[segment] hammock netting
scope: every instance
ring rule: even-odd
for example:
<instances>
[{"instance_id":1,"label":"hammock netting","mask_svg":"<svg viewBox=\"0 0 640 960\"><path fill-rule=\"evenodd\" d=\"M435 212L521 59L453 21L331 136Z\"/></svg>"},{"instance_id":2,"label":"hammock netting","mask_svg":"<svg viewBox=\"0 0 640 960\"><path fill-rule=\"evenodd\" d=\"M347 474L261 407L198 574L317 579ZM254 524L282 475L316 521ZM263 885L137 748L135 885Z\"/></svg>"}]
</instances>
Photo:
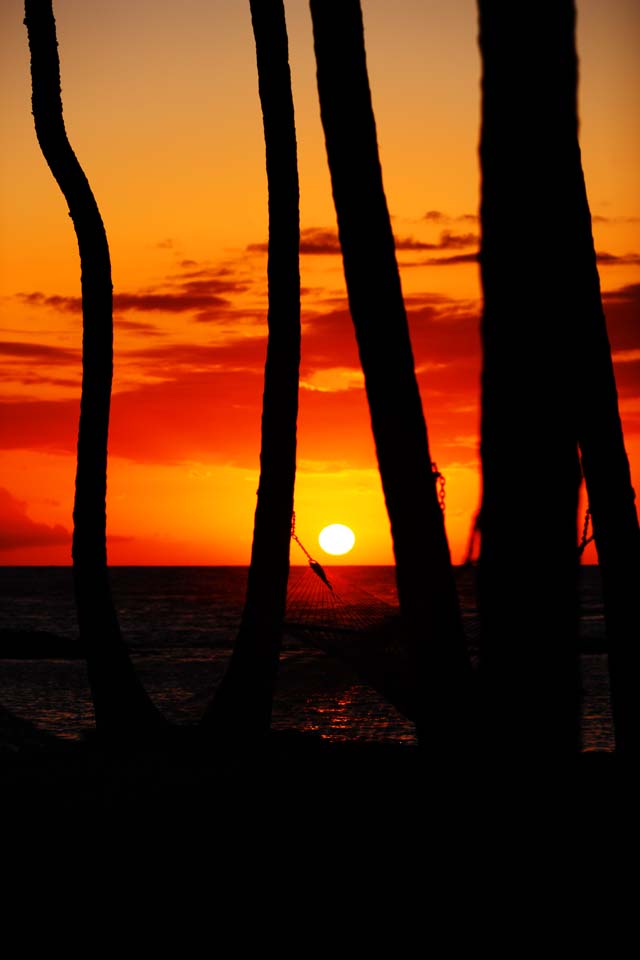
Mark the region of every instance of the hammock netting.
<instances>
[{"instance_id":1,"label":"hammock netting","mask_svg":"<svg viewBox=\"0 0 640 960\"><path fill-rule=\"evenodd\" d=\"M351 582L348 575L335 568L326 572L330 588L311 567L291 567L285 626L285 634L306 645L311 645L345 662L367 683L406 717L414 721L419 694L417 673L404 632L397 605L380 599ZM477 634L477 618L473 609L463 614L467 634L473 641Z\"/></svg>"}]
</instances>

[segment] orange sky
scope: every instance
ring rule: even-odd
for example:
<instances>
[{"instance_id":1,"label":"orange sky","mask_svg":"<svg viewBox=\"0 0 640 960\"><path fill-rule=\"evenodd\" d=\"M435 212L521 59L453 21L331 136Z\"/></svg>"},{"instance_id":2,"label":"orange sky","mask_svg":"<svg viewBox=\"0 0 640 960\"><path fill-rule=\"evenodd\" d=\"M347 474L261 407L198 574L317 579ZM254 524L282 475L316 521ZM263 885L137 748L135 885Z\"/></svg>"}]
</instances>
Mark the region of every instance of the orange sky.
<instances>
[{"instance_id":1,"label":"orange sky","mask_svg":"<svg viewBox=\"0 0 640 960\"><path fill-rule=\"evenodd\" d=\"M266 178L249 9L244 0L56 0L64 105L68 134L97 196L110 240L115 292L115 375L110 450L108 512L111 563L248 563L257 481L266 299ZM471 0L363 0L369 66L388 203L392 216L433 456L447 479L447 527L455 563L461 561L478 495L479 275L471 255L477 247L479 82L475 5ZM20 0L3 0L1 14L0 186L0 563L69 563L80 369L79 267L75 237L63 200L38 150L30 113L28 49ZM316 93L307 0L288 0L287 8L299 147L302 229L303 347L297 495L298 532L309 549L321 555L316 535L327 522L347 522L357 533L349 563L391 563L391 546L346 298ZM640 68L640 13L636 0L578 0L582 150L625 430L636 486L640 483Z\"/></svg>"}]
</instances>

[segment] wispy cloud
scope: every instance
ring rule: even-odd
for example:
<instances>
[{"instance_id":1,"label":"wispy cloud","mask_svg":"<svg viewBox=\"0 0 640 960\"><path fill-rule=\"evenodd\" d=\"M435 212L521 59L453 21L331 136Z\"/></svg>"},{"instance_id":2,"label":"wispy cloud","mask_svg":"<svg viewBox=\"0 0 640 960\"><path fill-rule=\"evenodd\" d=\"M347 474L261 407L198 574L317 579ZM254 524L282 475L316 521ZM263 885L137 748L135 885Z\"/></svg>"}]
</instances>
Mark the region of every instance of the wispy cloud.
<instances>
[{"instance_id":1,"label":"wispy cloud","mask_svg":"<svg viewBox=\"0 0 640 960\"><path fill-rule=\"evenodd\" d=\"M459 254L442 257L432 257L427 259L416 265L439 266L447 266L478 262L480 255L476 252L470 252L465 254Z\"/></svg>"},{"instance_id":2,"label":"wispy cloud","mask_svg":"<svg viewBox=\"0 0 640 960\"><path fill-rule=\"evenodd\" d=\"M311 227L302 229L300 233L300 253L304 255L323 256L340 254L341 250L337 230L330 228ZM249 244L246 249L250 252L266 252L268 248L268 241Z\"/></svg>"},{"instance_id":3,"label":"wispy cloud","mask_svg":"<svg viewBox=\"0 0 640 960\"><path fill-rule=\"evenodd\" d=\"M598 252L596 257L597 261L600 265L633 265L640 264L640 254L634 253L629 253L622 255L618 255L603 251Z\"/></svg>"},{"instance_id":4,"label":"wispy cloud","mask_svg":"<svg viewBox=\"0 0 640 960\"><path fill-rule=\"evenodd\" d=\"M602 215L592 215L592 222L606 224L634 224L640 222L640 217L628 216L609 217Z\"/></svg>"},{"instance_id":5,"label":"wispy cloud","mask_svg":"<svg viewBox=\"0 0 640 960\"><path fill-rule=\"evenodd\" d=\"M80 353L79 349L22 341L0 341L0 378L4 385L5 394L11 389L11 385L19 385L23 388L53 387L77 390L80 378Z\"/></svg>"},{"instance_id":6,"label":"wispy cloud","mask_svg":"<svg viewBox=\"0 0 640 960\"><path fill-rule=\"evenodd\" d=\"M471 213L467 213L459 215L452 215L436 210L429 210L423 215L422 219L427 222L432 223L473 223L477 222L479 218L477 214Z\"/></svg>"},{"instance_id":7,"label":"wispy cloud","mask_svg":"<svg viewBox=\"0 0 640 960\"><path fill-rule=\"evenodd\" d=\"M478 242L478 236L474 233L456 233L449 230L443 230L438 241L424 241L411 236L399 236L395 238L395 246L397 251L406 251L447 250L464 248ZM300 251L301 255L318 256L339 255L341 251L338 233L336 229L324 227L314 227L301 230L300 241ZM268 248L268 242L261 242L248 245L247 250L254 252L265 252Z\"/></svg>"},{"instance_id":8,"label":"wispy cloud","mask_svg":"<svg viewBox=\"0 0 640 960\"><path fill-rule=\"evenodd\" d=\"M146 336L162 336L164 331L154 324L147 322L127 319L120 317L114 317L114 327L118 329L125 330L134 333L144 334Z\"/></svg>"},{"instance_id":9,"label":"wispy cloud","mask_svg":"<svg viewBox=\"0 0 640 960\"><path fill-rule=\"evenodd\" d=\"M640 306L640 283L628 284L614 290L603 292L602 297L605 302L621 302L634 303Z\"/></svg>"},{"instance_id":10,"label":"wispy cloud","mask_svg":"<svg viewBox=\"0 0 640 960\"><path fill-rule=\"evenodd\" d=\"M417 240L411 237L396 239L396 249L403 251L420 250L442 251L460 249L478 244L478 235L474 233L455 233L447 230L441 232L438 242L429 242Z\"/></svg>"},{"instance_id":11,"label":"wispy cloud","mask_svg":"<svg viewBox=\"0 0 640 960\"><path fill-rule=\"evenodd\" d=\"M61 364L76 363L81 355L79 349L57 347L52 345L26 342L0 341L0 357L27 360L38 363L54 363Z\"/></svg>"},{"instance_id":12,"label":"wispy cloud","mask_svg":"<svg viewBox=\"0 0 640 960\"><path fill-rule=\"evenodd\" d=\"M175 314L205 312L218 308L228 308L232 306L229 295L243 293L250 287L246 277L233 273L227 268L217 268L200 265L193 261L184 261L189 265L183 267L179 273L154 286L135 291L115 291L113 297L114 312L170 313ZM18 293L18 298L26 305L45 307L67 312L80 313L82 308L81 296L48 295L40 291Z\"/></svg>"},{"instance_id":13,"label":"wispy cloud","mask_svg":"<svg viewBox=\"0 0 640 960\"><path fill-rule=\"evenodd\" d=\"M155 292L149 291L116 293L113 297L114 311L127 311L180 313L219 306L228 306L229 300L214 293L197 292L187 289L176 292ZM18 295L23 302L30 305L44 306L75 313L81 312L82 302L81 297L53 295L48 296L39 292Z\"/></svg>"}]
</instances>

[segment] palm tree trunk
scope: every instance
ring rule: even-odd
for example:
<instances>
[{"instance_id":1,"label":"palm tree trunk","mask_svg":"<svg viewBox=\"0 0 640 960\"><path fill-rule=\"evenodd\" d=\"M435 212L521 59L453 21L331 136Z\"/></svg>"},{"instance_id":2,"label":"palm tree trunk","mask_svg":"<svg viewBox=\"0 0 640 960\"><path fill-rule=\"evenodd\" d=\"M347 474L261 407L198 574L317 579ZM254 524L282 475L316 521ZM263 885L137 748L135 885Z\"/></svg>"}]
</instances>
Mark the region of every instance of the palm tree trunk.
<instances>
[{"instance_id":1,"label":"palm tree trunk","mask_svg":"<svg viewBox=\"0 0 640 960\"><path fill-rule=\"evenodd\" d=\"M489 722L488 738L501 753L566 757L579 751L579 688L577 636L577 499L580 474L577 451L579 411L583 395L575 348L585 326L583 288L578 251L584 244L585 219L577 204L580 161L577 139L576 64L572 3L562 0L508 9L489 0L479 0L480 44L483 65L481 158L482 278L484 292L482 400L482 442L483 483L480 606L482 630L481 669Z\"/></svg>"},{"instance_id":2,"label":"palm tree trunk","mask_svg":"<svg viewBox=\"0 0 640 960\"><path fill-rule=\"evenodd\" d=\"M299 199L295 121L283 0L250 0L265 138L269 205L268 291L268 338L263 397L260 478L245 606L229 669L203 721L205 728L228 738L249 740L269 732L272 704L286 603L296 462L296 435L300 347Z\"/></svg>"},{"instance_id":3,"label":"palm tree trunk","mask_svg":"<svg viewBox=\"0 0 640 960\"><path fill-rule=\"evenodd\" d=\"M136 677L121 636L108 580L106 544L106 487L108 430L113 360L112 288L109 250L104 226L92 190L67 138L63 117L56 29L51 0L25 0L25 17L31 54L32 104L36 132L44 157L67 202L78 240L81 268L83 327L83 368L74 510L73 565L78 623L86 653L98 731L112 737L127 738L157 726L161 720Z\"/></svg>"},{"instance_id":4,"label":"palm tree trunk","mask_svg":"<svg viewBox=\"0 0 640 960\"><path fill-rule=\"evenodd\" d=\"M577 329L575 339L577 355L579 403L577 432L603 586L612 706L617 752L636 755L640 750L640 699L637 693L637 684L640 677L640 646L638 642L637 592L640 581L640 529L619 411L615 376L602 301L591 224L590 212L580 156L577 115L572 125L574 188L568 196L575 222L574 255L571 262L571 278L575 285ZM575 58L575 10L573 0L566 0L566 42Z\"/></svg>"},{"instance_id":5,"label":"palm tree trunk","mask_svg":"<svg viewBox=\"0 0 640 960\"><path fill-rule=\"evenodd\" d=\"M393 540L400 605L406 622L411 653L420 677L421 701L417 706L419 735L422 743L441 755L467 748L470 675L443 518L436 494L426 428L416 376L390 220L384 191L367 70L362 15L359 0L311 0L319 97L349 300L364 376L378 461Z\"/></svg>"}]
</instances>

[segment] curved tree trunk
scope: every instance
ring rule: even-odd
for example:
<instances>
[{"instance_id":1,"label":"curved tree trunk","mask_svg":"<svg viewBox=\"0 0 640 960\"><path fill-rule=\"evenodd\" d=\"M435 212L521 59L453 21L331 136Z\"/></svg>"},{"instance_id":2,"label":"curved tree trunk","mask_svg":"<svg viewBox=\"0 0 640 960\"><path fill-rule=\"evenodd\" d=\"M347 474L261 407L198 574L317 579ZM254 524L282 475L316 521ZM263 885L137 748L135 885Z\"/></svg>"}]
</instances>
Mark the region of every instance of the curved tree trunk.
<instances>
[{"instance_id":1,"label":"curved tree trunk","mask_svg":"<svg viewBox=\"0 0 640 960\"><path fill-rule=\"evenodd\" d=\"M393 539L400 606L408 628L409 643L416 670L420 742L442 755L467 748L471 673L466 651L442 513L437 499L423 411L416 376L389 215L384 192L367 71L362 16L359 0L311 0L319 97L350 306L364 375L377 456Z\"/></svg>"},{"instance_id":2,"label":"curved tree trunk","mask_svg":"<svg viewBox=\"0 0 640 960\"><path fill-rule=\"evenodd\" d=\"M68 141L63 118L56 31L51 0L25 0L25 17L31 54L32 104L36 132L44 157L67 202L78 240L81 268L83 327L83 368L74 510L73 565L77 611L80 633L85 650L98 730L108 736L127 738L160 725L160 718L138 681L122 640L108 580L106 545L106 483L108 430L113 358L112 288L109 250L103 223L88 181Z\"/></svg>"},{"instance_id":3,"label":"curved tree trunk","mask_svg":"<svg viewBox=\"0 0 640 960\"><path fill-rule=\"evenodd\" d=\"M490 721L489 736L502 752L566 756L579 751L579 685L577 635L577 500L580 472L577 449L580 421L584 415L583 371L575 356L586 336L585 293L590 282L584 270L583 249L592 242L577 139L577 68L572 1L564 0L507 8L489 0L479 0L480 46L483 61L481 162L482 172L482 280L484 289L482 403L483 498L480 591L482 630L481 671Z\"/></svg>"},{"instance_id":4,"label":"curved tree trunk","mask_svg":"<svg viewBox=\"0 0 640 960\"><path fill-rule=\"evenodd\" d=\"M265 138L269 205L268 290L268 339L263 398L260 476L245 608L229 668L203 721L204 728L230 739L250 739L268 733L286 603L296 462L296 435L300 349L299 204L296 135L284 6L282 0L250 0Z\"/></svg>"}]
</instances>

